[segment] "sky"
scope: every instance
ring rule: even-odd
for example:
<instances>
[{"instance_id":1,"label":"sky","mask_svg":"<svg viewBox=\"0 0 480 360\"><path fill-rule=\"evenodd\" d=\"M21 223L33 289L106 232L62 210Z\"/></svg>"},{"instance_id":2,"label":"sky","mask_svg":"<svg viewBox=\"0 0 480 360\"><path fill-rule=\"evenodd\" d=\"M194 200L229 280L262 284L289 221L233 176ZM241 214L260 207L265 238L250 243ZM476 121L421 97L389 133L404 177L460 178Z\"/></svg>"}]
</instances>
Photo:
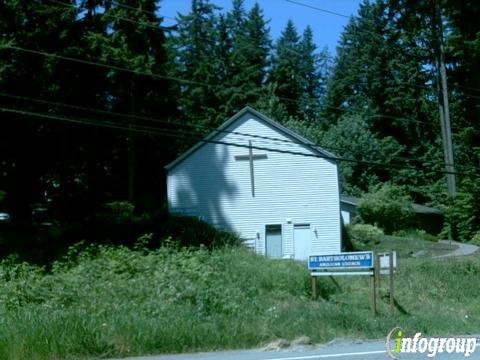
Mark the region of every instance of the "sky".
<instances>
[{"instance_id":1,"label":"sky","mask_svg":"<svg viewBox=\"0 0 480 360\"><path fill-rule=\"evenodd\" d=\"M284 28L288 20L291 19L297 27L297 30L301 33L307 25L311 26L314 32L314 39L318 49L323 49L326 45L331 54L335 55L337 44L344 27L348 23L348 18L316 10L288 2L285 0L245 0L245 6L247 10L251 8L256 1L264 11L265 18L270 20L270 33L272 38L276 39ZM357 11L361 0L294 0L296 1L333 12L346 15L357 15ZM171 25L175 23L174 17L179 13L184 14L188 13L190 9L191 0L163 0L160 4L159 15L169 17L164 19L164 25ZM211 0L212 3L219 6L227 11L231 9L231 0Z\"/></svg>"}]
</instances>

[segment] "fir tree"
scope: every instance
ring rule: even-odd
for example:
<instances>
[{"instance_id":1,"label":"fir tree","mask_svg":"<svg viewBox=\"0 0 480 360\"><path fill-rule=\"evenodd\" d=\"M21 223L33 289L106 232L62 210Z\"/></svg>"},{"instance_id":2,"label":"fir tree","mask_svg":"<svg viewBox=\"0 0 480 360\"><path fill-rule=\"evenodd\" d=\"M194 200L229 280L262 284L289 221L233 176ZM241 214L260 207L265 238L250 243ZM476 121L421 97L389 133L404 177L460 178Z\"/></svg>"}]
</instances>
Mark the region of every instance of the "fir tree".
<instances>
[{"instance_id":1,"label":"fir tree","mask_svg":"<svg viewBox=\"0 0 480 360\"><path fill-rule=\"evenodd\" d=\"M307 26L303 33L299 48L303 56L301 60L303 84L303 93L300 102L299 118L306 120L318 120L320 109L320 104L324 96L325 86L328 73L328 65L329 57L328 52L325 48L320 54L316 52L317 48L313 40L313 31L311 27Z\"/></svg>"},{"instance_id":2,"label":"fir tree","mask_svg":"<svg viewBox=\"0 0 480 360\"><path fill-rule=\"evenodd\" d=\"M272 64L269 79L270 84L275 82L276 94L284 104L290 116L298 116L300 107L299 102L303 95L304 87L302 61L303 55L301 51L300 39L295 26L291 20L289 20L279 39L277 41L274 48L274 53L272 57Z\"/></svg>"},{"instance_id":3,"label":"fir tree","mask_svg":"<svg viewBox=\"0 0 480 360\"><path fill-rule=\"evenodd\" d=\"M190 124L206 126L218 125L218 110L221 104L219 97L219 92L221 88L220 68L221 62L218 55L218 17L216 13L217 8L207 0L192 0L192 5L190 13L186 15L179 15L177 35L171 38L170 46L173 46L173 76L181 79L176 88L179 108Z\"/></svg>"},{"instance_id":4,"label":"fir tree","mask_svg":"<svg viewBox=\"0 0 480 360\"><path fill-rule=\"evenodd\" d=\"M270 47L269 31L267 27L261 9L256 3L247 15L243 9L243 1L235 1L232 12L228 15L229 19L229 26L228 30L230 34L229 41L224 48L227 48L230 44L230 51L227 63L229 72L224 82L225 86L223 91L224 109L225 114L230 114L236 112L246 105L255 103L259 98L261 94L264 81Z\"/></svg>"}]
</instances>

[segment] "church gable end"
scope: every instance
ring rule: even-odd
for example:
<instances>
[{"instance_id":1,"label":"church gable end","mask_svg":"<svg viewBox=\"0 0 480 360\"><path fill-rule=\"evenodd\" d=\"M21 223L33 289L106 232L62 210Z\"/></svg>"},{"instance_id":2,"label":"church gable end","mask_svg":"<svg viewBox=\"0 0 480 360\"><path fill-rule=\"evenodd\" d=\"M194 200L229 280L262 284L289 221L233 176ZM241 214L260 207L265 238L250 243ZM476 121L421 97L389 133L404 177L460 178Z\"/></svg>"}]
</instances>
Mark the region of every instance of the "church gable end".
<instances>
[{"instance_id":1,"label":"church gable end","mask_svg":"<svg viewBox=\"0 0 480 360\"><path fill-rule=\"evenodd\" d=\"M276 257L305 257L308 252L325 252L340 251L339 201L337 167L332 155L314 148L312 144L247 107L206 138L205 142L198 144L167 167L168 173L168 201L170 211L200 218L218 227L239 232L248 246L256 249L260 253Z\"/></svg>"}]
</instances>

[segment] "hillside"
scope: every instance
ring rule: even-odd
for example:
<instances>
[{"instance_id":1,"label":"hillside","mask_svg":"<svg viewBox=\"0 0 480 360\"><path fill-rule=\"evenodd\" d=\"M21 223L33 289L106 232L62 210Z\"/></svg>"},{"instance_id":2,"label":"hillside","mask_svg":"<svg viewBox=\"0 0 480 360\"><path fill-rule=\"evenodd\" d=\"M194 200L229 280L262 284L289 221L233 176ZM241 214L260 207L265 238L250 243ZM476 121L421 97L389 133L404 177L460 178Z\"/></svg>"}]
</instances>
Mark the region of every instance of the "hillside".
<instances>
[{"instance_id":1,"label":"hillside","mask_svg":"<svg viewBox=\"0 0 480 360\"><path fill-rule=\"evenodd\" d=\"M399 324L405 329L431 335L469 333L477 331L480 326L480 309L478 305L480 260L479 256L456 260L401 259L396 284L396 299L401 310L394 316L389 315L385 289L380 290L379 316L371 318L368 278L336 278L337 285L330 279L322 279L320 286L321 298L317 301L311 301L310 281L305 264L299 262L270 260L239 248L184 250L166 247L153 251L106 247L92 247L77 254L72 250L69 258L55 264L50 272L10 259L0 265L0 359L34 359L108 357L139 354L256 347L278 338L290 340L306 334L316 343L338 338L383 338L391 328Z\"/></svg>"}]
</instances>

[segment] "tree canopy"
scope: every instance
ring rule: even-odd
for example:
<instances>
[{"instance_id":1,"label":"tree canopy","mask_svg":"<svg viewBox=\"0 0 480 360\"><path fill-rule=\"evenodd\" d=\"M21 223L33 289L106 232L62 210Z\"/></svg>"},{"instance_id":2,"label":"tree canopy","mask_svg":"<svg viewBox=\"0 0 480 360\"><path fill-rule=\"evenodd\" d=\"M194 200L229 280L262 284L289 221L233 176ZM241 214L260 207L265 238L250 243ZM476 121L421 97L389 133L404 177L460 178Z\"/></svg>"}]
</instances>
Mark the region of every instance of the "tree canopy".
<instances>
[{"instance_id":1,"label":"tree canopy","mask_svg":"<svg viewBox=\"0 0 480 360\"><path fill-rule=\"evenodd\" d=\"M444 207L456 224L452 227L459 238L466 240L480 229L480 214L475 210L480 194L476 189L480 159L480 5L473 1L437 0L441 12L459 196L454 200L447 198L435 76L435 17L430 1L384 0L365 0L345 27L335 51L315 42L312 27L298 28L293 19L288 21L278 39L271 39L268 16L258 3L248 8L243 0L234 0L228 11L207 0L192 0L190 11L177 15L174 25L164 25L161 0L26 1L0 0L0 104L3 120L0 125L0 192L6 194L4 202L16 221L31 221L32 209L42 204L50 208L55 221L68 221L86 216L106 202L129 199L141 206L156 208L163 206L165 193L162 167L208 132L246 105L251 105L347 161L340 161L342 190L354 196L372 191L385 182L402 187L413 200ZM465 209L471 216L460 216Z\"/></svg>"}]
</instances>

